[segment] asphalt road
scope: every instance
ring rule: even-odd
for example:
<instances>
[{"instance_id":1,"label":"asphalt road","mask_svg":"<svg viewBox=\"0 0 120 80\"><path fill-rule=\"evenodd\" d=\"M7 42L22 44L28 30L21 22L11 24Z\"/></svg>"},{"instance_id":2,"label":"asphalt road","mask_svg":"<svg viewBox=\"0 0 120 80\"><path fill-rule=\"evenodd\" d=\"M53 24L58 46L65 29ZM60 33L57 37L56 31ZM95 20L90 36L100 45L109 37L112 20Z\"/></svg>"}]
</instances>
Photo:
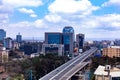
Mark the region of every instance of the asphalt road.
<instances>
[{"instance_id":1,"label":"asphalt road","mask_svg":"<svg viewBox=\"0 0 120 80\"><path fill-rule=\"evenodd\" d=\"M65 77L63 76L67 77L64 75L67 75L68 77L68 73L70 70L74 70L71 72L71 74L69 72L69 76L72 75L74 75L72 73L76 72L75 71L74 69L78 69L79 66L79 69L83 67L83 65L87 64L85 63L81 63L86 59L98 49L96 48L91 48L91 49L81 54L67 62L54 70L49 73L38 80L67 80L63 78Z\"/></svg>"}]
</instances>

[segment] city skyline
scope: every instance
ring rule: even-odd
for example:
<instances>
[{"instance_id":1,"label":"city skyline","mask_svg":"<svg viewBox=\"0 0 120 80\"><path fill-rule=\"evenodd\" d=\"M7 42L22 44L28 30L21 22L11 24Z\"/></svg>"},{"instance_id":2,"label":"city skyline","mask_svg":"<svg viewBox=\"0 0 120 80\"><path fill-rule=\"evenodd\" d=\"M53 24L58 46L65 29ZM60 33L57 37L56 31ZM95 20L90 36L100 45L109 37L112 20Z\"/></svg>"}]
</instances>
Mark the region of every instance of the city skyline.
<instances>
[{"instance_id":1,"label":"city skyline","mask_svg":"<svg viewBox=\"0 0 120 80\"><path fill-rule=\"evenodd\" d=\"M47 32L62 32L62 29L66 26L71 26L74 28L75 32L75 34L81 33L85 34L85 37L88 38L113 38L118 38L119 40L120 28L120 10L119 12L120 1L118 0L98 0L100 1L92 0L23 0L25 1L17 0L1 0L0 3L0 29L4 29L6 31L7 37L10 37L15 38L18 33L20 32L23 37L24 38L28 37L31 38L36 37L44 39L44 33Z\"/></svg>"}]
</instances>

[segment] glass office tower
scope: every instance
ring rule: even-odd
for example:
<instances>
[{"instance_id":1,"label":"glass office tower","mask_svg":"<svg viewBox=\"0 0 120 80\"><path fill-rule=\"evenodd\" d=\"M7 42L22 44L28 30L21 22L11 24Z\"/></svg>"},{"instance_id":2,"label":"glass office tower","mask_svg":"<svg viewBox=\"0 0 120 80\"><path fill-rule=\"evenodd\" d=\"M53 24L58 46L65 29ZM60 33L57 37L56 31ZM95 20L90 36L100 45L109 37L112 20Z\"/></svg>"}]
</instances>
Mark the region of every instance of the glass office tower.
<instances>
[{"instance_id":1,"label":"glass office tower","mask_svg":"<svg viewBox=\"0 0 120 80\"><path fill-rule=\"evenodd\" d=\"M74 33L74 31L73 27L69 26L65 26L63 29L63 33Z\"/></svg>"},{"instance_id":2,"label":"glass office tower","mask_svg":"<svg viewBox=\"0 0 120 80\"><path fill-rule=\"evenodd\" d=\"M45 44L62 44L62 34L57 32L49 32L45 33Z\"/></svg>"},{"instance_id":3,"label":"glass office tower","mask_svg":"<svg viewBox=\"0 0 120 80\"><path fill-rule=\"evenodd\" d=\"M0 29L0 41L3 41L6 36L6 31L5 31L2 29Z\"/></svg>"},{"instance_id":4,"label":"glass office tower","mask_svg":"<svg viewBox=\"0 0 120 80\"><path fill-rule=\"evenodd\" d=\"M62 48L64 48L64 52L65 54L63 55L68 55L73 54L74 44L75 40L74 31L73 27L69 26L66 26L63 28L63 32L62 33L56 32L46 32L45 35L45 44L59 44L60 45L61 43L64 47Z\"/></svg>"},{"instance_id":5,"label":"glass office tower","mask_svg":"<svg viewBox=\"0 0 120 80\"><path fill-rule=\"evenodd\" d=\"M17 36L16 34L16 42L21 43L22 41L22 35L20 35L20 32Z\"/></svg>"},{"instance_id":6,"label":"glass office tower","mask_svg":"<svg viewBox=\"0 0 120 80\"><path fill-rule=\"evenodd\" d=\"M68 55L73 53L74 45L74 31L73 27L69 26L65 26L63 29L63 37L62 41L63 39L62 43L63 41L65 55Z\"/></svg>"},{"instance_id":7,"label":"glass office tower","mask_svg":"<svg viewBox=\"0 0 120 80\"><path fill-rule=\"evenodd\" d=\"M6 49L10 49L13 48L12 38L8 37L4 39L4 46Z\"/></svg>"},{"instance_id":8,"label":"glass office tower","mask_svg":"<svg viewBox=\"0 0 120 80\"><path fill-rule=\"evenodd\" d=\"M84 51L82 50L84 45L84 34L77 34L76 37L76 41L78 45L79 52L80 52Z\"/></svg>"}]
</instances>

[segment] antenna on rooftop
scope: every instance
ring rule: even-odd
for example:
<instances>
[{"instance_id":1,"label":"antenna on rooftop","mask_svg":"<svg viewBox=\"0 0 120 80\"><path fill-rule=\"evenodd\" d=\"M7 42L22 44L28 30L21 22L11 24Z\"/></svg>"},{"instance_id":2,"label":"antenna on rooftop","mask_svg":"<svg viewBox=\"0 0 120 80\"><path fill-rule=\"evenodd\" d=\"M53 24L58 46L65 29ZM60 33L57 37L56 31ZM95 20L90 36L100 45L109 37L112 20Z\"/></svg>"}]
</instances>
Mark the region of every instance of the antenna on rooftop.
<instances>
[{"instance_id":1,"label":"antenna on rooftop","mask_svg":"<svg viewBox=\"0 0 120 80\"><path fill-rule=\"evenodd\" d=\"M33 43L34 41L34 36L33 38Z\"/></svg>"},{"instance_id":2,"label":"antenna on rooftop","mask_svg":"<svg viewBox=\"0 0 120 80\"><path fill-rule=\"evenodd\" d=\"M20 35L20 32L17 34Z\"/></svg>"}]
</instances>

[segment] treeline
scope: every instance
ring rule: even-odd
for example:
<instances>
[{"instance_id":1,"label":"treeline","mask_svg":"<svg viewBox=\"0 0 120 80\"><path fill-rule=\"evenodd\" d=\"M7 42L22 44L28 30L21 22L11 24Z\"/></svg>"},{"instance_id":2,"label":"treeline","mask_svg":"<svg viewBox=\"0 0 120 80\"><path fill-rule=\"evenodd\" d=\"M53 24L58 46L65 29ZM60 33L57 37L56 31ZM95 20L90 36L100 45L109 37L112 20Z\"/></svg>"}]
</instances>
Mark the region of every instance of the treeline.
<instances>
[{"instance_id":1,"label":"treeline","mask_svg":"<svg viewBox=\"0 0 120 80\"><path fill-rule=\"evenodd\" d=\"M69 58L65 56L59 56L51 54L46 54L48 55L43 56L45 55L41 55L38 57L33 58L29 59L26 60L21 62L21 67L23 71L24 77L25 75L25 80L29 80L31 74L33 77L33 80L36 79L37 80L41 77L45 75L56 68L69 60ZM30 71L32 71L32 74L31 73Z\"/></svg>"},{"instance_id":2,"label":"treeline","mask_svg":"<svg viewBox=\"0 0 120 80\"><path fill-rule=\"evenodd\" d=\"M100 65L106 66L104 65L109 65L113 66L120 65L120 57L114 57L112 58L107 56L104 56L100 57L93 57L92 60L91 69L94 70Z\"/></svg>"}]
</instances>

